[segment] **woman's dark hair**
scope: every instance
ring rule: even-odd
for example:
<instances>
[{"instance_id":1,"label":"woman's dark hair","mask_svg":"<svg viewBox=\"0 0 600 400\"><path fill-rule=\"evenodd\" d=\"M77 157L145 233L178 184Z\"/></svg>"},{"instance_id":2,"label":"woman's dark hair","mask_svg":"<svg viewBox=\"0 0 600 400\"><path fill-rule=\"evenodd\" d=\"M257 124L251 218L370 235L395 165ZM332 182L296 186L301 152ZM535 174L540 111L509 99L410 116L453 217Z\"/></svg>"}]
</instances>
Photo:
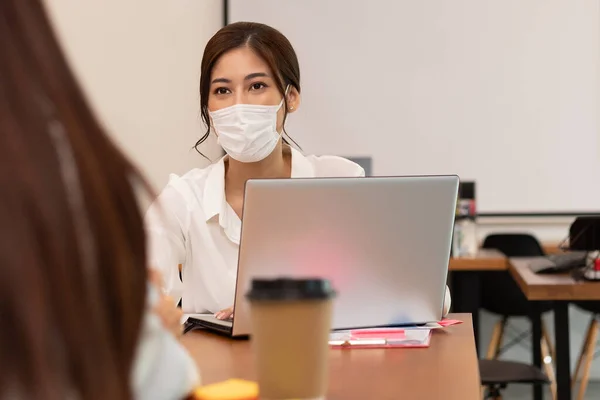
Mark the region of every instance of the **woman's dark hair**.
<instances>
[{"instance_id":1,"label":"woman's dark hair","mask_svg":"<svg viewBox=\"0 0 600 400\"><path fill-rule=\"evenodd\" d=\"M0 398L63 399L131 399L131 371L144 313L147 277L144 230L135 187L144 183L137 171L109 139L94 116L65 59L40 0L1 0L0 5L0 322Z\"/></svg>"},{"instance_id":2,"label":"woman's dark hair","mask_svg":"<svg viewBox=\"0 0 600 400\"><path fill-rule=\"evenodd\" d=\"M279 31L264 24L252 22L236 22L223 27L210 39L205 48L201 64L200 95L201 117L207 128L204 134L197 142L195 146L196 150L202 155L198 148L209 136L211 129L208 107L208 101L212 71L214 66L221 56L230 50L246 46L251 49L266 62L274 75L278 90L284 98L284 123L287 116L287 98L285 98L285 90L288 85L295 88L300 94L300 69L296 54L289 40ZM297 147L296 142L288 136ZM289 144L284 137L284 143Z\"/></svg>"}]
</instances>

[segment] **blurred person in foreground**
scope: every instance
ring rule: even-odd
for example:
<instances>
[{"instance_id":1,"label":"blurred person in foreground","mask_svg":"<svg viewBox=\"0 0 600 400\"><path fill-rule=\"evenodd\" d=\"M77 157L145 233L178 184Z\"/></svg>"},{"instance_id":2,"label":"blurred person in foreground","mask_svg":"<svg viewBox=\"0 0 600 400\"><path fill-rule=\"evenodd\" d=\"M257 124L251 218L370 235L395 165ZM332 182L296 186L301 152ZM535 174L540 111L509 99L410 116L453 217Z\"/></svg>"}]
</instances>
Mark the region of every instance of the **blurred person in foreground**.
<instances>
[{"instance_id":1,"label":"blurred person in foreground","mask_svg":"<svg viewBox=\"0 0 600 400\"><path fill-rule=\"evenodd\" d=\"M175 399L185 397L199 381L195 364L178 341L181 330L178 312L149 281L144 231L137 195L146 186L139 173L109 139L93 114L65 59L40 0L1 0L0 5L0 321L0 399Z\"/></svg>"}]
</instances>

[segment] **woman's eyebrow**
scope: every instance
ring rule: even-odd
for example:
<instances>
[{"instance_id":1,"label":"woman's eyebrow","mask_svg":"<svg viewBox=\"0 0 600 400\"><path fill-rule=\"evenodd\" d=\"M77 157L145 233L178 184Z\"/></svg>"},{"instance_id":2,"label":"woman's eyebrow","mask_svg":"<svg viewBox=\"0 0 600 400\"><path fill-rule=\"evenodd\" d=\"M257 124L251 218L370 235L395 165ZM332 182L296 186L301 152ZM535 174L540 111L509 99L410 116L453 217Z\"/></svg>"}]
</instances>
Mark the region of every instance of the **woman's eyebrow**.
<instances>
[{"instance_id":1,"label":"woman's eyebrow","mask_svg":"<svg viewBox=\"0 0 600 400\"><path fill-rule=\"evenodd\" d=\"M231 80L230 80L226 78L216 78L211 81L212 84L217 83L231 83Z\"/></svg>"},{"instance_id":2,"label":"woman's eyebrow","mask_svg":"<svg viewBox=\"0 0 600 400\"><path fill-rule=\"evenodd\" d=\"M244 80L250 80L259 77L270 77L267 73L263 72L255 72L257 73L252 73L246 76Z\"/></svg>"}]
</instances>

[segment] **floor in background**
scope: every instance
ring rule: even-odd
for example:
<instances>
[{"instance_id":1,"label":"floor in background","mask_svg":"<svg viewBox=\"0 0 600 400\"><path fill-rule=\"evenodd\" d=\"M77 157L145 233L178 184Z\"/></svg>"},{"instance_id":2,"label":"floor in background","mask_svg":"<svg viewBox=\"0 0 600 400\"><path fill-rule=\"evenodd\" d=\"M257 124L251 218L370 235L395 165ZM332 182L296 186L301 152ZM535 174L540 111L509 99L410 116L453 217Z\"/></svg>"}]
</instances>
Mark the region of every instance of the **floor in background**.
<instances>
[{"instance_id":1,"label":"floor in background","mask_svg":"<svg viewBox=\"0 0 600 400\"><path fill-rule=\"evenodd\" d=\"M507 388L503 393L503 400L528 400L533 398L531 385L512 385ZM600 399L600 381L590 381L587 388L586 393L585 400L596 400ZM551 399L549 390L544 396L544 399ZM577 391L574 391L573 397L577 395Z\"/></svg>"}]
</instances>

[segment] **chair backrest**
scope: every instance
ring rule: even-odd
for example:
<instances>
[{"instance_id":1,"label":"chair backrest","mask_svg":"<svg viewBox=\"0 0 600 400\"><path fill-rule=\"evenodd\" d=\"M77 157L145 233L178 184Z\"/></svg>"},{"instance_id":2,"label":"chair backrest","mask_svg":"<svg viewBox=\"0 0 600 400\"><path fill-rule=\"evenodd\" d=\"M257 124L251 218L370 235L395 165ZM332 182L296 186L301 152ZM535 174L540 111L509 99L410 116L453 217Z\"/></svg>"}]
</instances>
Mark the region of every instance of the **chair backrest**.
<instances>
[{"instance_id":1,"label":"chair backrest","mask_svg":"<svg viewBox=\"0 0 600 400\"><path fill-rule=\"evenodd\" d=\"M506 316L527 316L530 311L529 303L524 295L514 280L506 270L499 272L493 272L483 273L481 279L481 304L483 308L494 313ZM497 249L503 253L508 257L531 257L544 255L543 249L537 239L531 235L527 234L514 234L493 234L486 237L483 244L483 248L490 249ZM552 304L548 303L542 303L539 308L543 311L549 310Z\"/></svg>"},{"instance_id":2,"label":"chair backrest","mask_svg":"<svg viewBox=\"0 0 600 400\"><path fill-rule=\"evenodd\" d=\"M531 257L544 256L545 252L537 239L533 236L529 234L514 234L493 234L486 237L483 244L483 248L492 249L496 249L502 252L508 257Z\"/></svg>"}]
</instances>

